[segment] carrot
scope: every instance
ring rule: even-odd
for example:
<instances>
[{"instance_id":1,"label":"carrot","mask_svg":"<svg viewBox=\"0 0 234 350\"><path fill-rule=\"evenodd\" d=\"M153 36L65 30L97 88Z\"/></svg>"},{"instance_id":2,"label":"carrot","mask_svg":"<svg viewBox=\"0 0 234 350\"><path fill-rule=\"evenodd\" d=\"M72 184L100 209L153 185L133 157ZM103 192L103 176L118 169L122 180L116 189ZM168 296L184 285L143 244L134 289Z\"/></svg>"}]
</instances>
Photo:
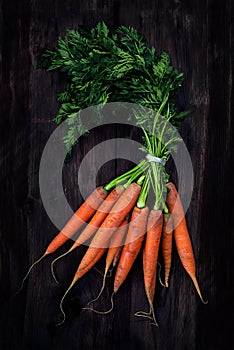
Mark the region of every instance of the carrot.
<instances>
[{"instance_id":1,"label":"carrot","mask_svg":"<svg viewBox=\"0 0 234 350\"><path fill-rule=\"evenodd\" d=\"M110 245L106 259L106 263L105 272L107 272L113 261L116 256L116 254L118 251L122 246L123 239L125 234L128 227L128 217L126 217L122 222L118 229L117 230L114 234L112 238L111 237Z\"/></svg>"},{"instance_id":2,"label":"carrot","mask_svg":"<svg viewBox=\"0 0 234 350\"><path fill-rule=\"evenodd\" d=\"M47 248L45 254L50 254L54 252L66 242L70 238L76 233L81 226L91 218L99 206L103 201L106 197L108 193L103 187L98 187L100 188L95 189L87 199L74 214L61 231L52 241Z\"/></svg>"},{"instance_id":3,"label":"carrot","mask_svg":"<svg viewBox=\"0 0 234 350\"><path fill-rule=\"evenodd\" d=\"M123 193L113 207L110 213L109 213L92 240L90 246L87 251L80 264L79 269L80 270L90 262L95 256L99 248L107 247L112 236L118 227L126 216L130 211L134 205L138 197L141 188L137 183L132 183Z\"/></svg>"},{"instance_id":4,"label":"carrot","mask_svg":"<svg viewBox=\"0 0 234 350\"><path fill-rule=\"evenodd\" d=\"M113 189L103 202L98 208L96 212L89 223L86 226L78 238L69 250L52 261L51 266L51 271L54 278L57 283L57 280L55 276L53 267L55 262L59 260L61 258L65 256L82 244L88 240L102 223L110 211L114 204L119 198L123 192L125 188L121 185Z\"/></svg>"},{"instance_id":5,"label":"carrot","mask_svg":"<svg viewBox=\"0 0 234 350\"><path fill-rule=\"evenodd\" d=\"M167 197L167 203L168 207L173 219L174 231L174 236L177 250L181 261L184 268L191 278L193 282L197 292L202 302L207 303L203 300L196 276L196 267L194 255L192 246L187 227L184 212L180 198L178 193L174 184L170 182L166 185L169 190Z\"/></svg>"},{"instance_id":6,"label":"carrot","mask_svg":"<svg viewBox=\"0 0 234 350\"><path fill-rule=\"evenodd\" d=\"M141 189L141 186L136 183L131 183L123 193L113 207L111 211L106 218L96 233L78 268L71 284L65 293L62 299L60 304L60 308L63 314L62 305L64 299L68 292L77 281L94 265L93 262L96 259L97 255L101 258L105 251L109 242L111 237L114 233L123 220L130 211L134 205L137 199Z\"/></svg>"},{"instance_id":7,"label":"carrot","mask_svg":"<svg viewBox=\"0 0 234 350\"><path fill-rule=\"evenodd\" d=\"M96 233L92 240L90 245L79 266L74 278L77 280L83 276L83 270L86 270L86 266L89 266L99 250L105 247L107 247L109 240L128 213L134 205L136 201L141 188L140 186L133 182L123 193L110 212Z\"/></svg>"},{"instance_id":8,"label":"carrot","mask_svg":"<svg viewBox=\"0 0 234 350\"><path fill-rule=\"evenodd\" d=\"M147 225L147 229L146 240L143 252L143 266L144 282L145 290L150 307L150 311L156 324L157 324L154 312L153 304L153 300L155 291L156 281L156 275L158 254L161 236L162 232L163 221L162 210L151 210L149 216Z\"/></svg>"},{"instance_id":9,"label":"carrot","mask_svg":"<svg viewBox=\"0 0 234 350\"><path fill-rule=\"evenodd\" d=\"M122 250L114 281L114 290L111 296L111 308L105 312L92 309L92 311L101 314L107 314L112 311L114 306L113 301L114 294L116 293L126 278L140 250L146 229L146 225L148 213L148 207L142 208L141 209L135 206L132 213L127 235L124 246ZM86 310L90 310L90 308L83 308Z\"/></svg>"},{"instance_id":10,"label":"carrot","mask_svg":"<svg viewBox=\"0 0 234 350\"><path fill-rule=\"evenodd\" d=\"M101 185L100 187L96 188L74 214L64 227L48 246L44 254L37 260L32 264L22 281L21 286L17 293L18 293L22 290L24 283L27 278L33 267L37 264L45 257L50 254L54 252L59 248L70 238L75 234L84 223L90 219L90 218L95 212L99 206L106 197L108 193Z\"/></svg>"},{"instance_id":11,"label":"carrot","mask_svg":"<svg viewBox=\"0 0 234 350\"><path fill-rule=\"evenodd\" d=\"M124 187L121 185L111 191L111 192L100 206L95 214L89 223L85 228L77 240L73 245L70 250L71 251L89 239L92 235L100 226L110 212L112 207L117 201L120 197L124 190Z\"/></svg>"},{"instance_id":12,"label":"carrot","mask_svg":"<svg viewBox=\"0 0 234 350\"><path fill-rule=\"evenodd\" d=\"M107 273L110 267L116 256L116 254L122 246L123 239L127 229L128 223L128 217L126 217L122 222L120 226L117 229L110 241L110 247L109 247L106 259L106 264L103 279L103 283L100 291L97 297L88 303L88 305L98 300L100 296L104 289Z\"/></svg>"},{"instance_id":13,"label":"carrot","mask_svg":"<svg viewBox=\"0 0 234 350\"><path fill-rule=\"evenodd\" d=\"M131 216L131 219L127 235L120 259L115 276L114 283L114 293L116 293L126 278L139 252L140 251L146 229L148 213L148 207L141 208L141 209L135 206Z\"/></svg>"},{"instance_id":14,"label":"carrot","mask_svg":"<svg viewBox=\"0 0 234 350\"><path fill-rule=\"evenodd\" d=\"M164 214L163 226L162 237L162 252L164 263L164 274L165 286L168 287L168 282L170 273L172 256L172 245L173 227L173 223L168 214Z\"/></svg>"},{"instance_id":15,"label":"carrot","mask_svg":"<svg viewBox=\"0 0 234 350\"><path fill-rule=\"evenodd\" d=\"M120 258L122 252L123 246L122 244L121 246L119 246L115 254L113 261L113 266L112 264L113 268L117 265L117 264Z\"/></svg>"},{"instance_id":16,"label":"carrot","mask_svg":"<svg viewBox=\"0 0 234 350\"><path fill-rule=\"evenodd\" d=\"M155 293L156 279L156 270L155 273L154 272L153 277L150 285L148 289L148 297L150 301L151 299L153 303Z\"/></svg>"}]
</instances>

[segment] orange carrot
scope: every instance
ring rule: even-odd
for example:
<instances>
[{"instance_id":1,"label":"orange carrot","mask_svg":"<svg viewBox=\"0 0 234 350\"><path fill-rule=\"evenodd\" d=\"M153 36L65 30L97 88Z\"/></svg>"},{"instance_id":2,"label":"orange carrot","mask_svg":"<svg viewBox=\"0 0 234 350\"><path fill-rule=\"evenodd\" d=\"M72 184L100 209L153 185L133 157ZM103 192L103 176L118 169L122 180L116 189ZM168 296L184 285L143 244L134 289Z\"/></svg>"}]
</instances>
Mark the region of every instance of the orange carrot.
<instances>
[{"instance_id":1,"label":"orange carrot","mask_svg":"<svg viewBox=\"0 0 234 350\"><path fill-rule=\"evenodd\" d=\"M121 255L120 259L115 276L114 283L114 293L116 293L126 278L139 252L141 248L142 243L146 230L147 221L148 213L148 206L141 209L136 206L132 213L128 231L124 246Z\"/></svg>"},{"instance_id":2,"label":"orange carrot","mask_svg":"<svg viewBox=\"0 0 234 350\"><path fill-rule=\"evenodd\" d=\"M202 297L196 276L196 268L194 255L191 242L188 231L185 218L184 212L180 198L178 193L174 184L168 182L167 187L169 190L167 197L167 203L168 207L173 219L175 241L178 253L183 266L191 278L198 293L200 297L202 302L205 303Z\"/></svg>"},{"instance_id":3,"label":"orange carrot","mask_svg":"<svg viewBox=\"0 0 234 350\"><path fill-rule=\"evenodd\" d=\"M88 265L93 260L97 253L98 249L102 248L107 247L112 236L118 227L126 216L130 211L134 205L138 197L141 187L137 183L132 183L123 193L115 204L111 211L106 218L96 233L94 237L91 242L90 246L87 251L83 258L77 271L80 274L84 266Z\"/></svg>"},{"instance_id":4,"label":"orange carrot","mask_svg":"<svg viewBox=\"0 0 234 350\"><path fill-rule=\"evenodd\" d=\"M57 235L48 246L44 254L37 260L31 265L22 281L21 286L17 293L19 293L22 289L25 281L34 266L40 262L43 258L50 254L54 252L59 248L70 238L75 234L84 223L88 221L106 197L108 193L101 185L100 187L96 188L74 214L61 231Z\"/></svg>"},{"instance_id":5,"label":"orange carrot","mask_svg":"<svg viewBox=\"0 0 234 350\"><path fill-rule=\"evenodd\" d=\"M128 217L126 217L122 222L113 235L110 241L110 245L106 258L106 264L103 279L103 283L100 291L97 297L88 303L88 305L99 299L99 298L105 287L105 284L107 273L120 247L122 247L123 239L125 234L128 227Z\"/></svg>"},{"instance_id":6,"label":"orange carrot","mask_svg":"<svg viewBox=\"0 0 234 350\"><path fill-rule=\"evenodd\" d=\"M131 183L123 193L113 207L111 211L106 218L96 233L89 247L79 265L71 284L65 293L62 299L60 304L60 308L65 318L62 306L63 301L68 292L73 286L85 273L89 271L94 264L93 261L97 262L97 255L99 260L104 253L112 236L117 229L120 224L130 211L134 205L137 199L141 189L141 186L136 183Z\"/></svg>"},{"instance_id":7,"label":"orange carrot","mask_svg":"<svg viewBox=\"0 0 234 350\"><path fill-rule=\"evenodd\" d=\"M164 263L164 272L165 286L168 287L168 283L171 266L172 254L172 245L173 227L173 223L168 214L164 214L163 228L162 235L162 252Z\"/></svg>"},{"instance_id":8,"label":"orange carrot","mask_svg":"<svg viewBox=\"0 0 234 350\"><path fill-rule=\"evenodd\" d=\"M106 259L106 264L104 276L107 272L111 265L114 260L116 254L119 249L122 245L124 236L128 227L128 218L125 218L122 222L121 224L114 234L110 241L110 247L109 247Z\"/></svg>"},{"instance_id":9,"label":"orange carrot","mask_svg":"<svg viewBox=\"0 0 234 350\"><path fill-rule=\"evenodd\" d=\"M45 254L50 254L54 252L66 242L70 238L76 233L81 226L91 218L96 211L99 206L103 201L106 197L108 193L103 187L98 187L100 188L95 189L83 204L79 208L74 214L61 231L53 240L49 245L46 250Z\"/></svg>"},{"instance_id":10,"label":"orange carrot","mask_svg":"<svg viewBox=\"0 0 234 350\"><path fill-rule=\"evenodd\" d=\"M117 265L117 264L120 258L122 252L123 246L122 244L121 246L119 246L115 254L113 261L113 266L112 264L113 268Z\"/></svg>"},{"instance_id":11,"label":"orange carrot","mask_svg":"<svg viewBox=\"0 0 234 350\"><path fill-rule=\"evenodd\" d=\"M55 262L57 261L68 254L76 248L88 240L102 223L108 214L115 203L119 198L123 192L125 188L121 185L113 189L103 202L98 208L96 212L89 223L86 226L78 238L69 250L52 261L51 266L51 271L55 281L57 281L55 276L53 267Z\"/></svg>"},{"instance_id":12,"label":"orange carrot","mask_svg":"<svg viewBox=\"0 0 234 350\"><path fill-rule=\"evenodd\" d=\"M111 192L100 206L90 221L69 251L73 250L80 245L87 241L100 226L103 222L109 213L110 213L111 209L120 197L124 190L124 187L121 185L111 191Z\"/></svg>"},{"instance_id":13,"label":"orange carrot","mask_svg":"<svg viewBox=\"0 0 234 350\"><path fill-rule=\"evenodd\" d=\"M154 274L153 273L153 277L151 283L151 284L148 289L148 297L150 301L151 299L153 303L155 293L156 279L156 270Z\"/></svg>"},{"instance_id":14,"label":"orange carrot","mask_svg":"<svg viewBox=\"0 0 234 350\"><path fill-rule=\"evenodd\" d=\"M158 254L159 248L162 231L163 222L162 211L160 210L151 210L148 220L147 227L147 231L145 244L143 252L143 264L144 282L145 290L150 307L150 310L153 316L156 325L157 324L154 313L153 302L154 295L155 291L156 281L156 277Z\"/></svg>"},{"instance_id":15,"label":"orange carrot","mask_svg":"<svg viewBox=\"0 0 234 350\"><path fill-rule=\"evenodd\" d=\"M107 248L103 247L105 248L96 248L96 254L92 260L87 263L82 262L82 269L80 268L79 267L76 273L72 282L72 286L73 285L91 269L96 263L103 255L107 249Z\"/></svg>"}]
</instances>

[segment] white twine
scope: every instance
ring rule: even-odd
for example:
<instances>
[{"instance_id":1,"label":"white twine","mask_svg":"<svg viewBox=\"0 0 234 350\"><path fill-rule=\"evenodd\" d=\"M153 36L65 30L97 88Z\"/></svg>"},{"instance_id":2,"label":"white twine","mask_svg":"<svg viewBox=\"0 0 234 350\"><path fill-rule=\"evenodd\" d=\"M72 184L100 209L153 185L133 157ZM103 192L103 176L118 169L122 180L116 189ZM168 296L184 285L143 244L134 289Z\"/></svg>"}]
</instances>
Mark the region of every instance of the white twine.
<instances>
[{"instance_id":1,"label":"white twine","mask_svg":"<svg viewBox=\"0 0 234 350\"><path fill-rule=\"evenodd\" d=\"M161 165L165 166L167 160L165 159L160 158L152 155L151 154L147 154L146 157L146 158L148 161L149 162L153 162L163 164Z\"/></svg>"}]
</instances>

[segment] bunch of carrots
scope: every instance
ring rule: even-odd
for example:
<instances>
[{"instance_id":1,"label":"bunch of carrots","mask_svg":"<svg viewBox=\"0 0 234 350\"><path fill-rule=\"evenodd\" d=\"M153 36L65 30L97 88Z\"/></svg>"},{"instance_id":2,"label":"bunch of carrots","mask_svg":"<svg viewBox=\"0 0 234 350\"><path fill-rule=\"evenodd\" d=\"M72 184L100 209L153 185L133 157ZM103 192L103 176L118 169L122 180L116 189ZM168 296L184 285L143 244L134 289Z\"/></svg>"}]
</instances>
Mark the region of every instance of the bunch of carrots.
<instances>
[{"instance_id":1,"label":"bunch of carrots","mask_svg":"<svg viewBox=\"0 0 234 350\"><path fill-rule=\"evenodd\" d=\"M77 233L81 227L85 226L80 235L68 251L54 260L51 265L54 278L53 267L54 263L87 241L92 239L86 252L80 263L72 281L61 301L60 306L64 318L60 325L65 319L65 314L62 307L63 301L67 294L77 281L89 271L107 251L106 262L102 288L97 298L92 301L97 300L104 288L107 273L111 266L116 269L114 280L113 293L111 299L112 306L110 310L102 312L93 311L104 314L110 312L113 308L113 298L127 277L143 245L143 268L145 292L150 306L150 311L147 317L152 318L157 325L153 304L156 285L156 278L159 248L161 243L164 265L164 285L168 287L172 256L172 239L174 235L176 247L182 264L192 280L201 299L204 303L196 277L196 269L193 251L180 198L175 185L169 181L166 185L167 189L166 203L168 208L168 214L161 209L150 209L142 200L142 192L145 182L145 174L137 180L129 184L119 185L110 190L110 185L102 186L95 189L49 245L41 258L32 265L24 279L27 277L33 266L47 256L53 253ZM136 316L147 315L147 313L137 312Z\"/></svg>"},{"instance_id":2,"label":"bunch of carrots","mask_svg":"<svg viewBox=\"0 0 234 350\"><path fill-rule=\"evenodd\" d=\"M181 140L177 132L180 120L185 116L186 112L177 112L174 101L177 92L182 83L183 74L171 66L169 55L164 52L160 55L155 54L155 48L149 48L144 37L132 28L121 27L112 35L104 22L89 30L69 31L64 39L59 38L58 45L54 50L45 52L43 67L49 70L58 70L67 76L65 91L58 96L61 107L55 120L58 124L67 119L70 129L64 139L68 149L76 143L76 130L81 133L87 129L80 113L82 109L95 105L102 106L109 102L131 102L135 107L131 116L142 131L143 146L141 150L147 154L136 166L103 186L96 188L48 246L43 255L30 268L23 282L35 264L58 249L81 229L81 233L69 250L52 262L52 271L54 278L54 266L55 262L86 242L91 242L81 262L69 287L61 300L60 307L64 317L63 302L67 294L77 281L94 266L97 261L107 252L102 288L98 296L103 291L108 270L112 268L116 268L110 309L103 313L110 312L113 308L113 298L127 277L142 247L143 247L143 263L144 285L150 309L148 316L157 324L153 304L155 292L159 249L161 245L164 264L164 285L168 287L172 256L172 238L174 237L176 247L182 264L192 280L200 298L204 303L197 280L194 255L186 223L184 210L175 185L169 181L169 176L166 171L165 164L172 151L177 153L177 143ZM96 120L102 120L101 108ZM153 203L149 200L153 195ZM138 316L144 314L139 311Z\"/></svg>"}]
</instances>

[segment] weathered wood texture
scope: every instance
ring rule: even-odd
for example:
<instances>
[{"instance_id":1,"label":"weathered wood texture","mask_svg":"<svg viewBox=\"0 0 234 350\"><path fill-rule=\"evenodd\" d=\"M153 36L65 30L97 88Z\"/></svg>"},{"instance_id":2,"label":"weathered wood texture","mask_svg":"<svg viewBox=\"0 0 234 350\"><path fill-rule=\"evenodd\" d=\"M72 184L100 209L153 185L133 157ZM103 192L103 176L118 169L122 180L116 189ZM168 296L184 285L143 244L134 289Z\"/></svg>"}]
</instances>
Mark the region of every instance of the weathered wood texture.
<instances>
[{"instance_id":1,"label":"weathered wood texture","mask_svg":"<svg viewBox=\"0 0 234 350\"><path fill-rule=\"evenodd\" d=\"M234 242L232 173L234 144L232 72L233 64L233 1L150 0L140 1L108 0L26 1L1 0L0 9L0 97L1 101L0 136L0 162L1 224L0 229L1 315L1 348L5 350L38 349L60 350L64 349L101 350L105 349L214 350L229 349L234 346L231 313L234 295L232 272ZM154 45L159 52L164 50L170 53L173 64L185 73L185 83L180 95L180 105L191 112L181 126L181 133L190 153L194 168L195 184L191 203L187 215L188 224L198 267L198 278L205 298L210 302L206 306L201 303L176 254L174 254L170 286L167 291L158 284L155 303L160 328L152 327L149 321L134 317L135 311L148 308L143 286L141 257L137 259L132 271L116 297L114 310L111 314L102 316L89 312L81 312L81 308L96 295L101 285L101 276L95 271L91 271L72 290L65 303L68 320L60 327L54 326L60 319L59 302L85 250L81 248L56 266L61 284L57 286L52 279L49 268L52 257L45 260L33 270L22 292L15 295L21 279L30 263L40 256L46 246L57 233L57 229L49 220L41 202L38 179L40 159L47 140L55 127L52 119L58 108L56 97L62 86L61 78L55 74L50 74L36 68L37 58L44 49L53 47L59 35L63 35L67 28L73 28L81 24L92 25L103 19L112 29L122 24L134 26L145 34L150 45ZM95 131L77 147L73 161L65 166L64 175L68 200L74 209L81 203L77 182L77 172L83 156L96 144L109 138L120 137L138 137L130 128L119 128L106 127ZM113 162L99 174L98 182L103 183L128 167L127 161ZM100 309L108 308L113 283L109 278L105 292L98 305ZM186 171L182 163L180 171L186 176ZM103 262L97 266L103 269ZM91 163L90 170L95 171Z\"/></svg>"}]
</instances>

